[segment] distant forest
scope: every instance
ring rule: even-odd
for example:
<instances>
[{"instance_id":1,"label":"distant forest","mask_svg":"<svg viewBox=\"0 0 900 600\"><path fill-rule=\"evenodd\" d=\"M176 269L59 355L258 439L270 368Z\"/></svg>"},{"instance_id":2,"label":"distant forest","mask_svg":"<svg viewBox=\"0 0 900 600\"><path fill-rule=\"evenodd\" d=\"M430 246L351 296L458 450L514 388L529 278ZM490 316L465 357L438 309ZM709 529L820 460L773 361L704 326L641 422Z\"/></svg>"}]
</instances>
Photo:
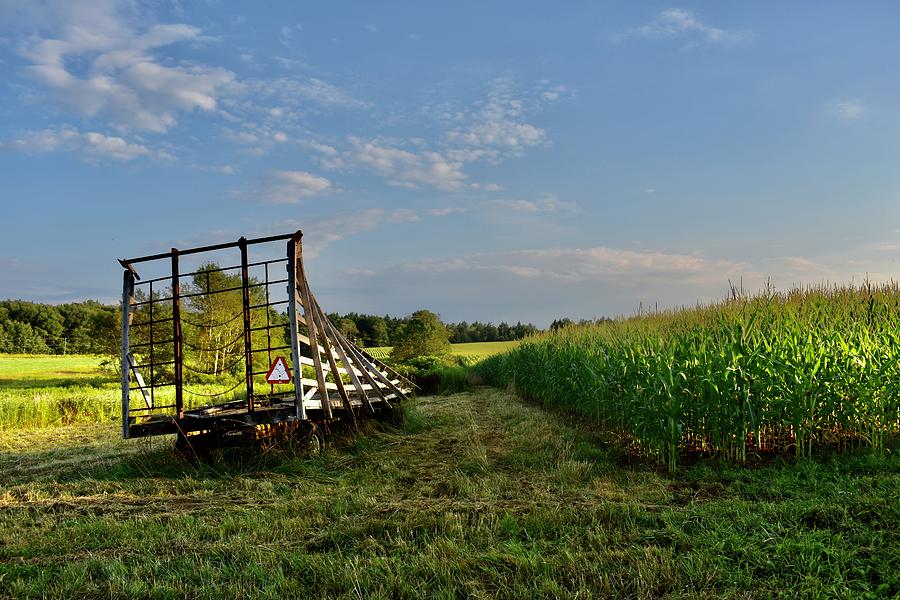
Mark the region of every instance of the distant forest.
<instances>
[{"instance_id":1,"label":"distant forest","mask_svg":"<svg viewBox=\"0 0 900 600\"><path fill-rule=\"evenodd\" d=\"M337 313L331 313L327 316L344 334L364 347L395 346L403 336L403 330L408 319L392 317L388 315L381 316L352 313L341 315ZM450 343L506 341L517 340L539 331L536 326L519 322L513 325L503 322L498 324L477 322L469 323L464 321L459 323L444 323L450 333Z\"/></svg>"},{"instance_id":2,"label":"distant forest","mask_svg":"<svg viewBox=\"0 0 900 600\"><path fill-rule=\"evenodd\" d=\"M79 354L117 353L120 342L120 324L119 307L92 301L54 305L17 300L0 300L0 353ZM402 337L407 318L401 318L353 313L344 314L330 313L328 318L349 337L364 347L391 346L397 343ZM540 330L532 324L485 323L477 322L446 323L452 343L518 340Z\"/></svg>"}]
</instances>

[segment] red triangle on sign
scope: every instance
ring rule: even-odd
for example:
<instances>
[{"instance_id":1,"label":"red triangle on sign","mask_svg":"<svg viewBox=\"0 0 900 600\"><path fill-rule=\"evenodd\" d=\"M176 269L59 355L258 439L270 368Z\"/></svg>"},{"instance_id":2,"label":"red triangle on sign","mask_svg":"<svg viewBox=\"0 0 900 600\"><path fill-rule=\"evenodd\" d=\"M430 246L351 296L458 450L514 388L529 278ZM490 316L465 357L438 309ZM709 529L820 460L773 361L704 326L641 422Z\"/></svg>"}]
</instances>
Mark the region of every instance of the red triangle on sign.
<instances>
[{"instance_id":1,"label":"red triangle on sign","mask_svg":"<svg viewBox=\"0 0 900 600\"><path fill-rule=\"evenodd\" d=\"M271 384L288 383L292 381L292 376L286 361L283 357L277 357L273 362L267 374L266 378L267 382Z\"/></svg>"}]
</instances>

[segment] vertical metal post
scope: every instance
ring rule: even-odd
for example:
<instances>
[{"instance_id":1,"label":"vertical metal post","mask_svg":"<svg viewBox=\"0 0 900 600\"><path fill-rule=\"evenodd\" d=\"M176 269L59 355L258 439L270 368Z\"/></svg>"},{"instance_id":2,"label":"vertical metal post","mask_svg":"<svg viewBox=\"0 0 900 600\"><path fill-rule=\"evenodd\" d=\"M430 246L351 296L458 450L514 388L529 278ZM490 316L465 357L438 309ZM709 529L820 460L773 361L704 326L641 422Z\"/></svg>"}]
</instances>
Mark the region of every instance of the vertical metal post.
<instances>
[{"instance_id":1,"label":"vertical metal post","mask_svg":"<svg viewBox=\"0 0 900 600\"><path fill-rule=\"evenodd\" d=\"M179 420L184 418L183 395L183 346L182 327L180 315L180 285L179 262L179 254L177 248L172 248L171 262L172 266L172 293L173 327L174 367L176 415Z\"/></svg>"},{"instance_id":2,"label":"vertical metal post","mask_svg":"<svg viewBox=\"0 0 900 600\"><path fill-rule=\"evenodd\" d=\"M293 238L288 242L287 249L288 262L286 266L288 273L288 317L290 325L290 341L292 349L292 355L295 401L295 417L306 421L307 417L303 401L302 367L298 333L299 319L299 314L297 309L298 285L296 278L298 254L302 233L298 230Z\"/></svg>"},{"instance_id":3,"label":"vertical metal post","mask_svg":"<svg viewBox=\"0 0 900 600\"><path fill-rule=\"evenodd\" d=\"M253 377L250 303L249 274L247 244L246 238L242 237L238 240L241 256L242 298L243 308L244 347L245 353L245 376L248 412L254 412L253 391Z\"/></svg>"},{"instance_id":4,"label":"vertical metal post","mask_svg":"<svg viewBox=\"0 0 900 600\"><path fill-rule=\"evenodd\" d=\"M121 314L121 354L122 428L123 438L129 438L130 388L130 377L131 367L129 359L130 347L130 341L131 307L133 299L134 285L134 275L130 269L125 269L123 276L123 288Z\"/></svg>"},{"instance_id":5,"label":"vertical metal post","mask_svg":"<svg viewBox=\"0 0 900 600\"><path fill-rule=\"evenodd\" d=\"M149 285L149 345L150 367L150 407L155 406L155 383L154 368L155 364L154 357L154 345L153 326L154 314L153 307L154 303L153 292L153 280L150 280ZM142 390L142 391L146 397L146 390Z\"/></svg>"},{"instance_id":6,"label":"vertical metal post","mask_svg":"<svg viewBox=\"0 0 900 600\"><path fill-rule=\"evenodd\" d=\"M268 361L267 364L272 365L272 359L271 327L270 318L270 312L269 269L269 265L267 262L264 266L265 272L265 300L266 304L265 311L266 316L267 356ZM270 394L273 395L275 391L274 384L270 384Z\"/></svg>"}]
</instances>

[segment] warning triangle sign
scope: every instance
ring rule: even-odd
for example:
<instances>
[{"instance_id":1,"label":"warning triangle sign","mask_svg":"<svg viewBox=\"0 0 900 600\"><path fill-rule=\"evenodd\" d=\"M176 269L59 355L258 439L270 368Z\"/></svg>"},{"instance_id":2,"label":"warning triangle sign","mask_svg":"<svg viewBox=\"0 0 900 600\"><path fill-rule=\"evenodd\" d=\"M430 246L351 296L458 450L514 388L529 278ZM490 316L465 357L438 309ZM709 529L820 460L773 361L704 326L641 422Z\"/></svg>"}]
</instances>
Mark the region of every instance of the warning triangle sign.
<instances>
[{"instance_id":1,"label":"warning triangle sign","mask_svg":"<svg viewBox=\"0 0 900 600\"><path fill-rule=\"evenodd\" d=\"M266 377L268 383L273 384L288 383L292 381L292 376L285 359L279 356L273 362Z\"/></svg>"}]
</instances>

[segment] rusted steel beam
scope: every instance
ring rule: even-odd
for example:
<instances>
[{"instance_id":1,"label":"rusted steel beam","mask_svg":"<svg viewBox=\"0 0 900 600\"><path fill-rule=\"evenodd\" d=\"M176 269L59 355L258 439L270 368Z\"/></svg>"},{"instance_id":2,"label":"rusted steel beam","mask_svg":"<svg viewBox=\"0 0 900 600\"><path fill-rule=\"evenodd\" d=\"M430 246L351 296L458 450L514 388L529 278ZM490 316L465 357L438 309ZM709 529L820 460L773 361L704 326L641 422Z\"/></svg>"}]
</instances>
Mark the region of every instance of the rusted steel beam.
<instances>
[{"instance_id":1,"label":"rusted steel beam","mask_svg":"<svg viewBox=\"0 0 900 600\"><path fill-rule=\"evenodd\" d=\"M232 248L241 246L242 240L245 245L250 245L270 242L291 239L295 234L286 234L282 235L272 236L251 239L241 238L236 242L231 242L200 247L184 250L179 254L186 255ZM127 268L126 263L128 265L155 260L169 258L178 251L174 249L170 252L162 253L129 259L119 259L120 264Z\"/></svg>"},{"instance_id":2,"label":"rusted steel beam","mask_svg":"<svg viewBox=\"0 0 900 600\"><path fill-rule=\"evenodd\" d=\"M301 246L302 232L298 230L287 243L287 258L288 286L287 291L289 300L288 313L291 334L290 338L293 368L295 413L296 418L305 420L307 416L303 402L302 365L299 342L299 332L300 316L297 309L298 303L298 288L296 278L299 250Z\"/></svg>"},{"instance_id":3,"label":"rusted steel beam","mask_svg":"<svg viewBox=\"0 0 900 600\"><path fill-rule=\"evenodd\" d=\"M179 251L173 247L170 254L172 270L172 283L173 335L174 365L175 401L177 417L180 419L184 417L183 396L183 337L181 319L180 284L179 269Z\"/></svg>"},{"instance_id":4,"label":"rusted steel beam","mask_svg":"<svg viewBox=\"0 0 900 600\"><path fill-rule=\"evenodd\" d=\"M245 358L245 370L246 400L248 412L253 412L254 408L253 371L253 358L251 328L249 276L247 241L243 236L238 243L241 255L241 268L244 342Z\"/></svg>"},{"instance_id":5,"label":"rusted steel beam","mask_svg":"<svg viewBox=\"0 0 900 600\"><path fill-rule=\"evenodd\" d=\"M131 314L131 302L133 301L135 272L127 267L123 272L123 286L121 316L121 355L122 429L124 439L129 437L130 389L130 365L129 354Z\"/></svg>"}]
</instances>

